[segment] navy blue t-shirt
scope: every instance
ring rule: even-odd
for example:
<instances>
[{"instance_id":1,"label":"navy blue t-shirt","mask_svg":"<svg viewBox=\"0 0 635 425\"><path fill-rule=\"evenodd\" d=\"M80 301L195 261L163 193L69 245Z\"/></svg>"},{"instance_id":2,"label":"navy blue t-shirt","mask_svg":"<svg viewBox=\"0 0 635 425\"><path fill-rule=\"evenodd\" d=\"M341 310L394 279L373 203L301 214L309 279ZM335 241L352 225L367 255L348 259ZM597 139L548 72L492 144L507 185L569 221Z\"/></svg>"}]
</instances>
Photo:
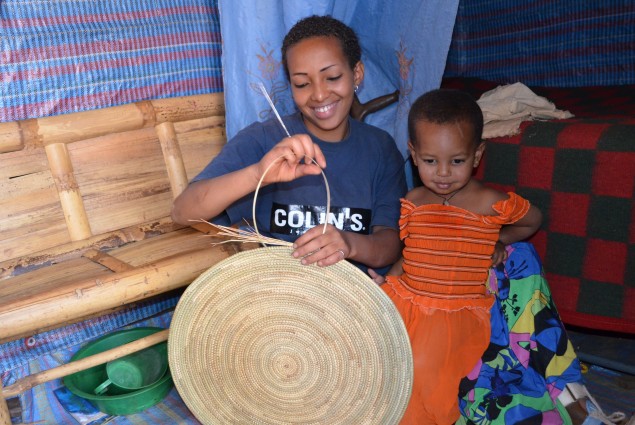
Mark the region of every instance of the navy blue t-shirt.
<instances>
[{"instance_id":1,"label":"navy blue t-shirt","mask_svg":"<svg viewBox=\"0 0 635 425\"><path fill-rule=\"evenodd\" d=\"M404 170L404 160L390 135L381 129L350 118L350 133L343 141L333 143L320 140L310 135L299 112L282 118L290 134L309 134L324 153L327 165L324 171L330 190L331 201L329 223L340 229L370 235L373 226L383 226L397 228L400 212L400 199L407 191ZM325 219L327 199L325 183L322 175L302 177L293 181L272 184L261 188L257 195L256 206L256 217L258 230L261 234L289 241L294 240L312 227L323 224ZM231 139L219 154L193 181L216 177L254 164L286 136L277 120L252 123ZM253 198L252 194L241 199L228 208L224 216L209 219L224 225L253 220L252 210Z\"/></svg>"}]
</instances>

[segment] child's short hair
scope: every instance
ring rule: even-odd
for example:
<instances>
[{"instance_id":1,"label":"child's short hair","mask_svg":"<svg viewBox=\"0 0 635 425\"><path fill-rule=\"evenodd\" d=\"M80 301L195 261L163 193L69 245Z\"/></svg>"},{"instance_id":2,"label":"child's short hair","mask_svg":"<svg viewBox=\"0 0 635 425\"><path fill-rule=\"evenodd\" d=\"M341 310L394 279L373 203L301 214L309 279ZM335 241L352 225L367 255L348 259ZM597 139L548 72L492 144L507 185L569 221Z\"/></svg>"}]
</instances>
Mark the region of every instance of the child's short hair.
<instances>
[{"instance_id":1,"label":"child's short hair","mask_svg":"<svg viewBox=\"0 0 635 425\"><path fill-rule=\"evenodd\" d=\"M289 76L287 61L287 52L289 48L306 39L317 37L334 37L340 42L343 51L352 70L361 59L361 47L357 36L353 29L342 22L330 16L324 16L312 15L298 21L289 31L283 40L281 49L282 63L288 78Z\"/></svg>"},{"instance_id":2,"label":"child's short hair","mask_svg":"<svg viewBox=\"0 0 635 425\"><path fill-rule=\"evenodd\" d=\"M472 96L465 92L459 90L449 89L437 89L425 93L415 100L410 110L408 118L408 129L409 137L412 143L416 143L416 123L422 120L438 124L454 123L463 121L468 123L473 127L474 142L477 146L481 141L483 127L483 115L479 106Z\"/></svg>"}]
</instances>

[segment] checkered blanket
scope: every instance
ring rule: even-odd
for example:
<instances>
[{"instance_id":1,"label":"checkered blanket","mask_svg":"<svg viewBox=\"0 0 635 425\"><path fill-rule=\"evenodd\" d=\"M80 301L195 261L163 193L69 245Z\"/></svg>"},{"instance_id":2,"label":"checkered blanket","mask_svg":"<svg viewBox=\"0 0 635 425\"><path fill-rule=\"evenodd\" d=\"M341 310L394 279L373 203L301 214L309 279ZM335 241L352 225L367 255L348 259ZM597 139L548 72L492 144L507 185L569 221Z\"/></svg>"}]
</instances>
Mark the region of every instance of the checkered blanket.
<instances>
[{"instance_id":1,"label":"checkered blanket","mask_svg":"<svg viewBox=\"0 0 635 425\"><path fill-rule=\"evenodd\" d=\"M583 327L629 333L635 333L635 86L608 87L555 89L531 87L535 93L552 101L560 109L572 111L576 118L564 120L524 122L518 135L489 139L483 161L477 172L477 177L487 184L504 191L515 191L543 210L544 221L540 231L530 239L543 260L546 274L559 313L566 323ZM492 89L497 84L481 80L447 79L441 86L464 89L478 99L482 92Z\"/></svg>"}]
</instances>

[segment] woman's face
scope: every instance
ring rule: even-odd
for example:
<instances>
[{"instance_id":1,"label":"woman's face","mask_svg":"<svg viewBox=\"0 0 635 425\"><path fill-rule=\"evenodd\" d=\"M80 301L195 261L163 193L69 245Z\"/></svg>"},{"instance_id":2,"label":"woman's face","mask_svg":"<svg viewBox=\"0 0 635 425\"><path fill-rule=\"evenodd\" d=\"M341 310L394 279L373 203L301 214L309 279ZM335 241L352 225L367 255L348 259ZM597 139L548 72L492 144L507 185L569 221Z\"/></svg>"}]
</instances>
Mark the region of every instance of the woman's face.
<instances>
[{"instance_id":1,"label":"woman's face","mask_svg":"<svg viewBox=\"0 0 635 425\"><path fill-rule=\"evenodd\" d=\"M295 103L303 115L305 124L311 133L322 140L333 142L340 141L346 137L348 132L348 118L354 95L354 87L360 84L363 78L363 65L360 61L352 71L338 40L333 37L314 37L301 41L287 50L287 63L292 92Z\"/></svg>"}]
</instances>

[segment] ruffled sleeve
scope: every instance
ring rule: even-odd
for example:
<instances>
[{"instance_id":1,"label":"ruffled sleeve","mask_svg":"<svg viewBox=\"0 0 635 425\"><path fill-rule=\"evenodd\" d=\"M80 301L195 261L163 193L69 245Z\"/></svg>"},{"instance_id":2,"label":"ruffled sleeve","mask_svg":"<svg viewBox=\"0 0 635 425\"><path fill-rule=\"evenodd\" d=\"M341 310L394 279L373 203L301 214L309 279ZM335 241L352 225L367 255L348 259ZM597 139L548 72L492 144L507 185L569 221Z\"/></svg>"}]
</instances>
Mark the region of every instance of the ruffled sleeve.
<instances>
[{"instance_id":1,"label":"ruffled sleeve","mask_svg":"<svg viewBox=\"0 0 635 425\"><path fill-rule=\"evenodd\" d=\"M484 216L482 220L486 223L504 225L514 223L516 222L526 215L531 205L529 201L512 192L508 192L509 198L505 200L498 201L491 207L499 214L496 216Z\"/></svg>"},{"instance_id":2,"label":"ruffled sleeve","mask_svg":"<svg viewBox=\"0 0 635 425\"><path fill-rule=\"evenodd\" d=\"M407 227L408 222L411 212L415 209L415 205L410 201L404 198L400 199L401 203L400 220L399 218L400 237L403 241L408 235L408 225Z\"/></svg>"}]
</instances>

